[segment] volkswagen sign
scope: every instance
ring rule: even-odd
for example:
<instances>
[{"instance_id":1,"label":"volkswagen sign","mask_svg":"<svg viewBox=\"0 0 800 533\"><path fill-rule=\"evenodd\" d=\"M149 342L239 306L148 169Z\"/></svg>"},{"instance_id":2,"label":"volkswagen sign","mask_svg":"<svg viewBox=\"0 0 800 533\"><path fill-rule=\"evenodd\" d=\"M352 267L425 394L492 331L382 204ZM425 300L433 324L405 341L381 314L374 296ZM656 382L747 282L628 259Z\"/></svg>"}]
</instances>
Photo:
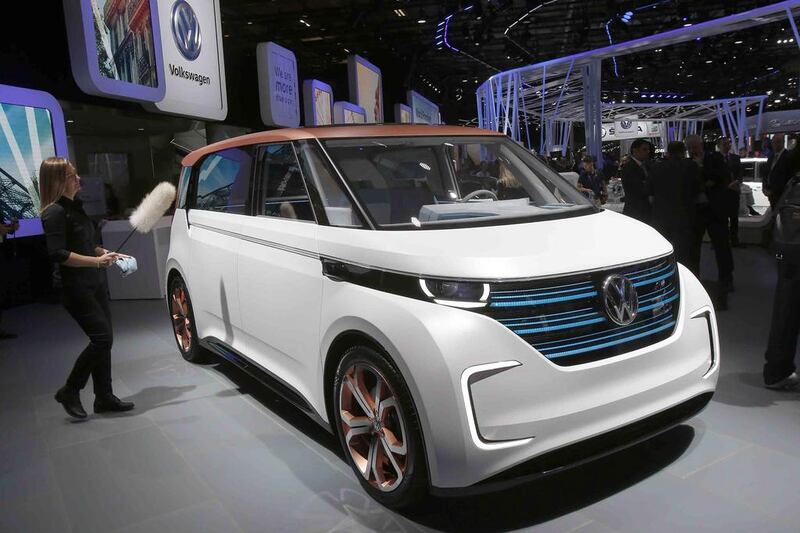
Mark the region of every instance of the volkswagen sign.
<instances>
[{"instance_id":1,"label":"volkswagen sign","mask_svg":"<svg viewBox=\"0 0 800 533\"><path fill-rule=\"evenodd\" d=\"M638 313L639 303L637 291L632 281L624 276L616 275L609 275L603 283L603 296L606 312L611 321L618 325L625 326L630 324L635 320Z\"/></svg>"},{"instance_id":2,"label":"volkswagen sign","mask_svg":"<svg viewBox=\"0 0 800 533\"><path fill-rule=\"evenodd\" d=\"M172 33L176 44L179 51L183 57L190 61L197 59L201 51L202 45L202 36L199 23L195 12L186 0L177 0L173 6L171 16L171 23Z\"/></svg>"}]
</instances>

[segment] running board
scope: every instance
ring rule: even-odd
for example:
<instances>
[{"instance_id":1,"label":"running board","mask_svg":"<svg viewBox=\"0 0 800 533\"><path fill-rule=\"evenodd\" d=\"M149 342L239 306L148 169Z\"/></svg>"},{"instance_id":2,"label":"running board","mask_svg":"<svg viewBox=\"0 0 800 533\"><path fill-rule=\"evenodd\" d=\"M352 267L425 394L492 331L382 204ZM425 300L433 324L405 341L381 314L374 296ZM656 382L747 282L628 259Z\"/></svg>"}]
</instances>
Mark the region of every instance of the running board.
<instances>
[{"instance_id":1,"label":"running board","mask_svg":"<svg viewBox=\"0 0 800 533\"><path fill-rule=\"evenodd\" d=\"M329 424L322 420L306 399L298 391L281 379L222 341L214 337L206 337L200 341L201 346L209 350L228 361L238 368L263 384L324 426L330 429Z\"/></svg>"}]
</instances>

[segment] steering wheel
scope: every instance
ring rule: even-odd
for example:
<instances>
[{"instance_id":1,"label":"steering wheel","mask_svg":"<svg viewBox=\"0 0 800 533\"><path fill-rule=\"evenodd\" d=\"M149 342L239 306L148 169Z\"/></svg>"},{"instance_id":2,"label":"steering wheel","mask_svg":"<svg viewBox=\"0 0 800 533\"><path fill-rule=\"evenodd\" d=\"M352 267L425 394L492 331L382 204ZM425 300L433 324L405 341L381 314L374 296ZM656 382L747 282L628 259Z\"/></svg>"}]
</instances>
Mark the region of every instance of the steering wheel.
<instances>
[{"instance_id":1,"label":"steering wheel","mask_svg":"<svg viewBox=\"0 0 800 533\"><path fill-rule=\"evenodd\" d=\"M481 194L486 194L490 196L494 201L498 201L497 195L492 191L484 189L478 189L468 194L461 199L461 202L466 202L472 199Z\"/></svg>"}]
</instances>

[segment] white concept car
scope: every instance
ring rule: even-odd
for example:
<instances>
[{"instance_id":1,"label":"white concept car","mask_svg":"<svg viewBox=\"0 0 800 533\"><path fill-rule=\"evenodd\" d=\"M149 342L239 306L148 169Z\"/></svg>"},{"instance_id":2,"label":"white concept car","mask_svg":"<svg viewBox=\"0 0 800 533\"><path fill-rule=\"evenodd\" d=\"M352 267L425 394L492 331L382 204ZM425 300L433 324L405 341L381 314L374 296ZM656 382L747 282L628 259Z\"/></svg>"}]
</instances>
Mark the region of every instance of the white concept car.
<instances>
[{"instance_id":1,"label":"white concept car","mask_svg":"<svg viewBox=\"0 0 800 533\"><path fill-rule=\"evenodd\" d=\"M214 353L255 375L337 435L347 459L365 490L384 505L404 508L426 495L477 493L553 473L644 440L695 415L710 402L718 377L720 355L714 309L705 289L687 269L675 262L671 245L652 228L625 216L598 208L534 156L502 134L463 127L400 125L285 129L233 138L195 151L184 158L167 268L167 300L179 349L186 359L195 363Z\"/></svg>"}]
</instances>

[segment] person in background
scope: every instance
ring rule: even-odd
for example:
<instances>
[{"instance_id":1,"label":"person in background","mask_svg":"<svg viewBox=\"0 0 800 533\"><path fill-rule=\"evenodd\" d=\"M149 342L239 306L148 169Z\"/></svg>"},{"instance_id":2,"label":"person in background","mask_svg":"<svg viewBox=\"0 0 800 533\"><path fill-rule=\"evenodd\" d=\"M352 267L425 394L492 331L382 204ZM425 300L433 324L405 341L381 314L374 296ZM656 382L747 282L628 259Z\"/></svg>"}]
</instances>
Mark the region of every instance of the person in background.
<instances>
[{"instance_id":1,"label":"person in background","mask_svg":"<svg viewBox=\"0 0 800 533\"><path fill-rule=\"evenodd\" d=\"M776 390L787 390L800 388L800 377L796 372L795 359L797 348L798 334L800 330L800 263L797 259L777 255L778 278L773 300L773 309L763 371L763 378L765 387ZM800 151L794 149L790 159L790 177L787 185L791 186L792 179L800 179Z\"/></svg>"},{"instance_id":2,"label":"person in background","mask_svg":"<svg viewBox=\"0 0 800 533\"><path fill-rule=\"evenodd\" d=\"M763 191L770 201L770 206L774 209L776 204L783 192L784 188L790 177L791 173L790 153L784 148L785 138L784 133L777 133L772 138L771 142L772 152L767 161L767 174L764 182Z\"/></svg>"},{"instance_id":3,"label":"person in background","mask_svg":"<svg viewBox=\"0 0 800 533\"><path fill-rule=\"evenodd\" d=\"M648 171L647 166L652 153L652 144L644 139L636 139L631 146L631 156L629 160L621 169L621 177L625 195L625 203L622 213L644 222L650 222L650 208L647 181Z\"/></svg>"},{"instance_id":4,"label":"person in background","mask_svg":"<svg viewBox=\"0 0 800 533\"><path fill-rule=\"evenodd\" d=\"M578 180L577 185L578 190L590 199L597 205L605 204L607 200L607 193L605 183L602 177L595 167L593 157L586 154L583 158Z\"/></svg>"},{"instance_id":5,"label":"person in background","mask_svg":"<svg viewBox=\"0 0 800 533\"><path fill-rule=\"evenodd\" d=\"M499 167L499 177L497 183L497 199L504 200L524 198L530 198L527 192L504 160Z\"/></svg>"},{"instance_id":6,"label":"person in background","mask_svg":"<svg viewBox=\"0 0 800 533\"><path fill-rule=\"evenodd\" d=\"M728 189L725 193L728 198L728 213L726 219L726 224L729 230L730 242L732 246L739 247L738 233L739 223L739 207L741 195L741 187L744 170L739 156L731 152L731 139L727 137L723 137L717 143L717 148L722 156L729 171L731 180Z\"/></svg>"},{"instance_id":7,"label":"person in background","mask_svg":"<svg viewBox=\"0 0 800 533\"><path fill-rule=\"evenodd\" d=\"M86 385L91 374L95 394L94 413L128 411L134 408L134 403L122 401L113 394L111 374L111 352L113 337L111 318L105 279L102 270L113 265L118 256L98 246L94 225L83 210L81 201L76 196L81 187L81 181L72 164L64 158L51 157L42 162L39 175L40 183L41 218L45 233L48 252L51 261L58 264L62 280L62 291L64 307L89 338L89 344L78 357L64 386L55 393L55 398L70 416L83 420L88 416L81 403L79 393Z\"/></svg>"},{"instance_id":8,"label":"person in background","mask_svg":"<svg viewBox=\"0 0 800 533\"><path fill-rule=\"evenodd\" d=\"M649 185L652 198L652 224L673 246L677 261L688 266L691 261L691 250L695 200L699 183L697 166L686 160L686 146L682 141L672 141L667 148L666 157L651 167Z\"/></svg>"},{"instance_id":9,"label":"person in background","mask_svg":"<svg viewBox=\"0 0 800 533\"><path fill-rule=\"evenodd\" d=\"M4 220L0 218L0 340L7 340L17 338L16 334L6 331L2 327L2 314L5 303L5 296L8 283L7 278L8 267L6 266L7 260L7 253L5 241L7 235L15 233L19 228L19 224L17 220L12 220L8 223Z\"/></svg>"},{"instance_id":10,"label":"person in background","mask_svg":"<svg viewBox=\"0 0 800 533\"><path fill-rule=\"evenodd\" d=\"M720 309L726 309L726 294L733 290L733 260L726 223L728 212L728 186L730 182L730 174L720 153L713 151L706 151L702 139L699 135L691 135L685 139L689 156L697 167L700 180L695 200L695 218L693 240L691 248L691 262L688 266L699 278L701 250L704 235L708 231L715 253L718 271L718 293Z\"/></svg>"}]
</instances>

